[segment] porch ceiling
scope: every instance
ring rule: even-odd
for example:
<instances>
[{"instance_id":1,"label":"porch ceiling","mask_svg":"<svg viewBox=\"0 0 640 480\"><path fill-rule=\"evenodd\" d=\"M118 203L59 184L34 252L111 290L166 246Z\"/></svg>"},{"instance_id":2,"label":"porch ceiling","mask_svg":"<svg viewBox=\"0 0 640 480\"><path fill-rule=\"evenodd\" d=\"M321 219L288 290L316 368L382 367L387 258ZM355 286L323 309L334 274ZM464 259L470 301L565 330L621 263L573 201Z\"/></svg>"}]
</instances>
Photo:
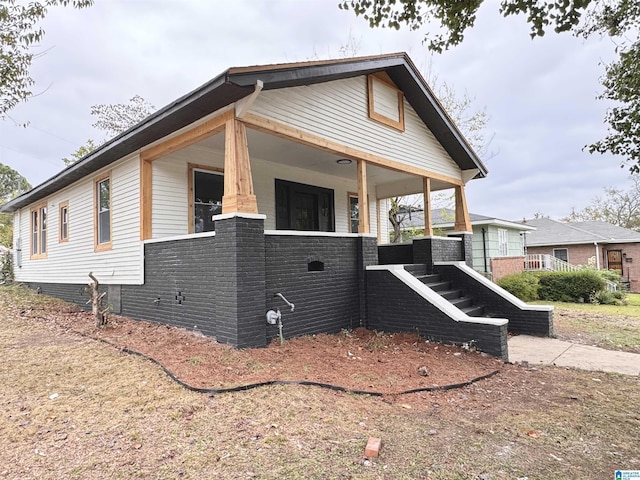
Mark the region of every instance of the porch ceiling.
<instances>
[{"instance_id":1,"label":"porch ceiling","mask_svg":"<svg viewBox=\"0 0 640 480\"><path fill-rule=\"evenodd\" d=\"M247 139L250 157L288 166L300 168L339 177L356 180L357 176L355 161L347 165L337 164L337 160L344 157L252 129L247 129ZM380 198L391 196L419 193L422 191L422 179L415 175L399 172L368 164L367 169L367 176L370 184L374 184L380 192L385 192ZM224 152L224 132L204 139L196 145L200 148L206 148ZM433 191L451 188L450 184L433 180L431 187Z\"/></svg>"}]
</instances>

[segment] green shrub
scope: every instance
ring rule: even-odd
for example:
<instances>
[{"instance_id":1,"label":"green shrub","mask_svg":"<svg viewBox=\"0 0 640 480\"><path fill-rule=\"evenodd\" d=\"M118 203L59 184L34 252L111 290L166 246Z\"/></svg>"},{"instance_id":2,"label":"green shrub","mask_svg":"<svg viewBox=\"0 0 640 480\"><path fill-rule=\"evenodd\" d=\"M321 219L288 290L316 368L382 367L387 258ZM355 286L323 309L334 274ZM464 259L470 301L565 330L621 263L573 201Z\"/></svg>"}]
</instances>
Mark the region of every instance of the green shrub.
<instances>
[{"instance_id":1,"label":"green shrub","mask_svg":"<svg viewBox=\"0 0 640 480\"><path fill-rule=\"evenodd\" d=\"M538 299L538 294L539 282L537 276L527 272L509 275L508 275L498 280L497 284L501 287L522 300L526 302L533 301Z\"/></svg>"},{"instance_id":2,"label":"green shrub","mask_svg":"<svg viewBox=\"0 0 640 480\"><path fill-rule=\"evenodd\" d=\"M603 290L596 293L593 297L593 303L605 305L622 305L626 304L624 297L619 295L620 292L618 291L613 292L608 290Z\"/></svg>"},{"instance_id":3,"label":"green shrub","mask_svg":"<svg viewBox=\"0 0 640 480\"><path fill-rule=\"evenodd\" d=\"M590 269L567 272L546 272L539 274L539 282L540 284L538 292L541 300L569 302L589 302L592 296L606 288L606 284L604 278L598 271Z\"/></svg>"}]
</instances>

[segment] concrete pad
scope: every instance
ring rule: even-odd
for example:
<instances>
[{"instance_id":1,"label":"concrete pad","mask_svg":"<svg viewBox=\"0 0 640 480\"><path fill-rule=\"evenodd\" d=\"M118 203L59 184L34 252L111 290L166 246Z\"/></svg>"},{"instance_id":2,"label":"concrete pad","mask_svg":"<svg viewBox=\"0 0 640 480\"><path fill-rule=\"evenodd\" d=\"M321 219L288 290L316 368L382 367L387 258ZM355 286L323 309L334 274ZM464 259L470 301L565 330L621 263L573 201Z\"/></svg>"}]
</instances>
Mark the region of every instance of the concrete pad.
<instances>
[{"instance_id":1,"label":"concrete pad","mask_svg":"<svg viewBox=\"0 0 640 480\"><path fill-rule=\"evenodd\" d=\"M585 370L618 373L636 376L640 376L640 354L608 350L592 346L582 345L550 338L545 338L522 335L512 336L508 341L509 359L512 363L525 361L531 364L542 364L576 368Z\"/></svg>"},{"instance_id":2,"label":"concrete pad","mask_svg":"<svg viewBox=\"0 0 640 480\"><path fill-rule=\"evenodd\" d=\"M636 376L640 375L640 355L626 352L606 350L601 348L590 346L575 344L554 361L555 365L560 366L574 367L587 370L619 373Z\"/></svg>"},{"instance_id":3,"label":"concrete pad","mask_svg":"<svg viewBox=\"0 0 640 480\"><path fill-rule=\"evenodd\" d=\"M525 361L531 364L551 364L573 344L555 339L522 335L518 335L509 338L508 342L509 360L512 363Z\"/></svg>"}]
</instances>

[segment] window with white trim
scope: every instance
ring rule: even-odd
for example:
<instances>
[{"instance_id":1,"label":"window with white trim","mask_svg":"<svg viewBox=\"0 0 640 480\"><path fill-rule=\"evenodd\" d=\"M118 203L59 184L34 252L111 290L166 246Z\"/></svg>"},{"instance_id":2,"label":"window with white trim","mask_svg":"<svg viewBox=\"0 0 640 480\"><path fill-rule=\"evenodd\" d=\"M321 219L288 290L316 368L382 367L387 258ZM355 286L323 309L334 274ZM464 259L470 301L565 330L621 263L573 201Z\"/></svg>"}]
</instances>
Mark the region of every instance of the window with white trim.
<instances>
[{"instance_id":1,"label":"window with white trim","mask_svg":"<svg viewBox=\"0 0 640 480\"><path fill-rule=\"evenodd\" d=\"M554 248L553 251L553 256L556 258L565 262L568 262L568 249L566 248Z\"/></svg>"},{"instance_id":2,"label":"window with white trim","mask_svg":"<svg viewBox=\"0 0 640 480\"><path fill-rule=\"evenodd\" d=\"M498 229L498 246L499 256L508 256L508 229Z\"/></svg>"}]
</instances>

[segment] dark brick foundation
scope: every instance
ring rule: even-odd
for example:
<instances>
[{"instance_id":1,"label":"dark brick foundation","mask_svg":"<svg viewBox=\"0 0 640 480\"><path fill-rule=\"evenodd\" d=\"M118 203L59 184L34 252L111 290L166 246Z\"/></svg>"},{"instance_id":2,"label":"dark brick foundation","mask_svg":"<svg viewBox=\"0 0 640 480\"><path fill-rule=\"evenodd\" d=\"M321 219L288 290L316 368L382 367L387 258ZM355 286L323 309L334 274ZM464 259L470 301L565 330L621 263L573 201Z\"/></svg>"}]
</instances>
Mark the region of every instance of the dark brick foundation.
<instances>
[{"instance_id":1,"label":"dark brick foundation","mask_svg":"<svg viewBox=\"0 0 640 480\"><path fill-rule=\"evenodd\" d=\"M377 263L376 239L371 237L339 237L308 234L303 236L272 234L265 236L266 262L266 285L265 296L267 309L281 308L284 337L290 337L324 332L333 333L345 328L354 328L366 324L365 285L365 266ZM280 292L291 302L295 304L294 312L278 297L273 296ZM324 266L322 271L309 271L310 262L319 262ZM277 326L268 326L268 340L278 336Z\"/></svg>"},{"instance_id":2,"label":"dark brick foundation","mask_svg":"<svg viewBox=\"0 0 640 480\"><path fill-rule=\"evenodd\" d=\"M484 305L491 316L509 319L508 331L511 333L539 336L553 336L553 310L548 311L542 310L522 310L504 298L498 293L465 273L454 265L436 265L435 270L444 280L450 280L458 287L472 293L474 302Z\"/></svg>"},{"instance_id":3,"label":"dark brick foundation","mask_svg":"<svg viewBox=\"0 0 640 480\"><path fill-rule=\"evenodd\" d=\"M453 320L406 285L389 271L383 270L368 270L367 275L367 294L369 313L369 326L374 329L389 332L418 331L421 336L437 341L459 344L473 340L479 350L508 361L507 338L507 324L499 326L488 324L461 322Z\"/></svg>"}]
</instances>

